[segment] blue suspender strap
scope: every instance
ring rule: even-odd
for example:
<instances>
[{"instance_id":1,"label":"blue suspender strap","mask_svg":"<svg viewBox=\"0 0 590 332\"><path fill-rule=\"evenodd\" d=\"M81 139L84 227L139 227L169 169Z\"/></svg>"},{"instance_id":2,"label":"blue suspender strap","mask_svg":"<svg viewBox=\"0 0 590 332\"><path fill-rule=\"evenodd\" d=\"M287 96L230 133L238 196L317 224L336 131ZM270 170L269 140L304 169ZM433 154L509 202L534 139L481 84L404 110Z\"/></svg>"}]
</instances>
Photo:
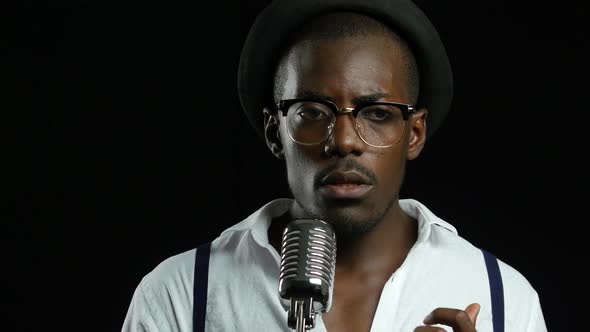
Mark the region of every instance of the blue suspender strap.
<instances>
[{"instance_id":1,"label":"blue suspender strap","mask_svg":"<svg viewBox=\"0 0 590 332\"><path fill-rule=\"evenodd\" d=\"M504 317L504 295L502 278L496 257L490 253L482 249L488 274L491 298L492 309L493 329L494 332L504 332L505 328L504 327L505 322Z\"/></svg>"},{"instance_id":2,"label":"blue suspender strap","mask_svg":"<svg viewBox=\"0 0 590 332\"><path fill-rule=\"evenodd\" d=\"M200 245L197 249L195 257L193 307L193 332L205 332L205 323L207 302L208 279L210 250L211 242Z\"/></svg>"}]
</instances>

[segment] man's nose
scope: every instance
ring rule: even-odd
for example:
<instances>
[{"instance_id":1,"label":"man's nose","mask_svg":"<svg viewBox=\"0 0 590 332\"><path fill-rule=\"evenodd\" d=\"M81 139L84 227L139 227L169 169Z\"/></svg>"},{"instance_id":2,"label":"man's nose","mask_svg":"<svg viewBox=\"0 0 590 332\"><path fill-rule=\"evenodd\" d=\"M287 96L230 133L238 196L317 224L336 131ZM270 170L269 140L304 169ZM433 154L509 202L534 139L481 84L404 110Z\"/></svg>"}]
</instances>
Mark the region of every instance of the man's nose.
<instances>
[{"instance_id":1,"label":"man's nose","mask_svg":"<svg viewBox=\"0 0 590 332\"><path fill-rule=\"evenodd\" d=\"M365 148L365 144L360 138L355 128L356 122L351 113L339 114L336 117L332 134L326 143L324 148L326 154L330 156L334 155L343 156L350 154L361 155Z\"/></svg>"}]
</instances>

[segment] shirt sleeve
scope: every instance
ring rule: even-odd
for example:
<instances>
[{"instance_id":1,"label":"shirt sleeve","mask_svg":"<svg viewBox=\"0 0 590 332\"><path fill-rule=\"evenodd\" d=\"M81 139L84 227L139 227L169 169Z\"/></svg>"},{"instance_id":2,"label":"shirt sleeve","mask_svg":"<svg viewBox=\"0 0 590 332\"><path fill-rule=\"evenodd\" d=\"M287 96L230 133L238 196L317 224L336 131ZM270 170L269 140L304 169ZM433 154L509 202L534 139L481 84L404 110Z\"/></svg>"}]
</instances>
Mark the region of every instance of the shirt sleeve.
<instances>
[{"instance_id":1,"label":"shirt sleeve","mask_svg":"<svg viewBox=\"0 0 590 332\"><path fill-rule=\"evenodd\" d=\"M192 308L194 263L195 249L168 258L159 264L141 280L134 293L123 325L122 332L192 332Z\"/></svg>"},{"instance_id":2,"label":"shirt sleeve","mask_svg":"<svg viewBox=\"0 0 590 332\"><path fill-rule=\"evenodd\" d=\"M149 302L146 297L142 284L140 283L135 291L122 328L122 332L159 332L160 330L157 325L152 312Z\"/></svg>"},{"instance_id":3,"label":"shirt sleeve","mask_svg":"<svg viewBox=\"0 0 590 332\"><path fill-rule=\"evenodd\" d=\"M537 294L535 297L533 308L531 311L531 313L528 325L527 332L547 332L547 328L545 322L539 299Z\"/></svg>"}]
</instances>

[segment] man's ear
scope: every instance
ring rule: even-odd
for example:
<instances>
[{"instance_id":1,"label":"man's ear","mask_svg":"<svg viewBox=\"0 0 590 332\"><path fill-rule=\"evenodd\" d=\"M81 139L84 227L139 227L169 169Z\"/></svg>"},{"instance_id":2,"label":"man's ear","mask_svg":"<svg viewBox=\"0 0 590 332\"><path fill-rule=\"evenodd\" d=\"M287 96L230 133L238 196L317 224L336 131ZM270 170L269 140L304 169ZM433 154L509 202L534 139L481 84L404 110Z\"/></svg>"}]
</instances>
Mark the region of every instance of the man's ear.
<instances>
[{"instance_id":1,"label":"man's ear","mask_svg":"<svg viewBox=\"0 0 590 332\"><path fill-rule=\"evenodd\" d=\"M409 140L407 154L407 159L410 160L416 159L420 154L423 148L426 141L427 125L426 121L428 113L428 110L425 108L421 108L416 111L410 118L408 122L409 128Z\"/></svg>"},{"instance_id":2,"label":"man's ear","mask_svg":"<svg viewBox=\"0 0 590 332\"><path fill-rule=\"evenodd\" d=\"M265 138L267 145L271 151L276 157L280 159L284 159L284 153L283 146L280 135L280 124L277 118L278 115L273 115L269 109L265 107L263 111L264 119L264 132Z\"/></svg>"}]
</instances>

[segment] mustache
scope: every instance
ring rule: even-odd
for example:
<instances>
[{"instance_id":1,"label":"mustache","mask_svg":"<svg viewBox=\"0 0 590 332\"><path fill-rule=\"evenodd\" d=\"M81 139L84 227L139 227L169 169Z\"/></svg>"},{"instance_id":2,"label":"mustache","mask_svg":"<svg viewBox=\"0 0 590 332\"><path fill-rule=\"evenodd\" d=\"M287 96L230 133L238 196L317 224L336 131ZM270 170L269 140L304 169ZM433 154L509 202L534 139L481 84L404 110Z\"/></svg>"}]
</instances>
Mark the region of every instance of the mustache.
<instances>
[{"instance_id":1,"label":"mustache","mask_svg":"<svg viewBox=\"0 0 590 332\"><path fill-rule=\"evenodd\" d=\"M364 166L354 159L344 159L329 166L324 169L320 170L314 177L314 186L316 189L320 187L320 184L323 178L327 176L330 173L336 170L349 171L355 171L362 175L366 176L373 184L377 184L377 178L375 174L370 170Z\"/></svg>"}]
</instances>

